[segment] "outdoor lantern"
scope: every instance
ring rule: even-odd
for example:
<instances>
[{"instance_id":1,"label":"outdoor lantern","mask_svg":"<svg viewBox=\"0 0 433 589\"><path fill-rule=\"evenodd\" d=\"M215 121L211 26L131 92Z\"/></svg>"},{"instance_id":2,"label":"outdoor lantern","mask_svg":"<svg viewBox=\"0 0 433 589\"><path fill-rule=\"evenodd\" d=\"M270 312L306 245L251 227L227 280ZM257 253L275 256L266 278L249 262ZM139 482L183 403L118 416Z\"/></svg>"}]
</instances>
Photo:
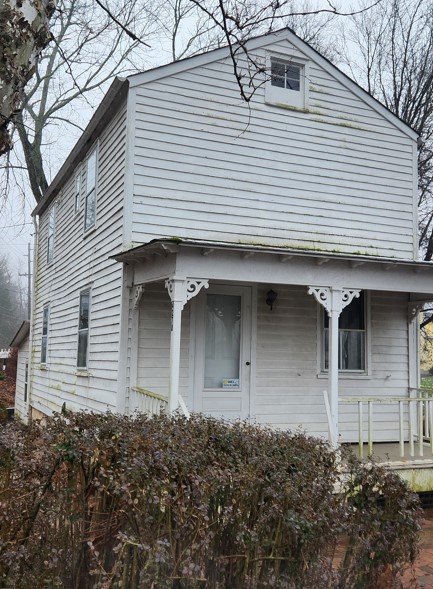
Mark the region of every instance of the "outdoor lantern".
<instances>
[{"instance_id":1,"label":"outdoor lantern","mask_svg":"<svg viewBox=\"0 0 433 589\"><path fill-rule=\"evenodd\" d=\"M278 295L275 291L271 289L266 294L266 303L269 307L270 305L271 312L273 308L273 304L274 304L276 300Z\"/></svg>"}]
</instances>

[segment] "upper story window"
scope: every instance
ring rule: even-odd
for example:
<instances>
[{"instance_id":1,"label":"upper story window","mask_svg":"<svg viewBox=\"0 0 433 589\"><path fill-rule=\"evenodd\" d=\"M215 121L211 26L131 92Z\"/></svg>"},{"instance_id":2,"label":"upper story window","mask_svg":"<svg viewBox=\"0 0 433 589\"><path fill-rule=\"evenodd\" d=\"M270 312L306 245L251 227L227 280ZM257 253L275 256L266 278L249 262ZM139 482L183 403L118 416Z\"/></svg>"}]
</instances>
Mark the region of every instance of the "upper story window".
<instances>
[{"instance_id":1,"label":"upper story window","mask_svg":"<svg viewBox=\"0 0 433 589\"><path fill-rule=\"evenodd\" d=\"M267 61L267 69L269 77L265 87L265 101L269 104L284 107L292 107L300 109L306 108L308 102L306 78L307 78L308 62L299 58L283 57L270 55Z\"/></svg>"},{"instance_id":2,"label":"upper story window","mask_svg":"<svg viewBox=\"0 0 433 589\"><path fill-rule=\"evenodd\" d=\"M74 212L76 213L78 212L80 207L81 193L81 167L80 170L76 173L75 177L74 194Z\"/></svg>"},{"instance_id":3,"label":"upper story window","mask_svg":"<svg viewBox=\"0 0 433 589\"><path fill-rule=\"evenodd\" d=\"M47 360L48 333L49 321L49 305L45 305L43 309L42 335L41 346L41 358L40 360L41 364L45 364Z\"/></svg>"},{"instance_id":4,"label":"upper story window","mask_svg":"<svg viewBox=\"0 0 433 589\"><path fill-rule=\"evenodd\" d=\"M350 304L343 309L339 318L339 371L345 372L360 372L364 373L366 370L366 322L365 299L364 292L361 292L359 298L354 298ZM326 311L323 316L323 327L322 366L324 370L328 370L329 338L329 318Z\"/></svg>"},{"instance_id":5,"label":"upper story window","mask_svg":"<svg viewBox=\"0 0 433 589\"><path fill-rule=\"evenodd\" d=\"M55 207L53 206L50 210L48 220L48 226L47 249L47 263L49 263L53 260L54 252L54 245L55 223Z\"/></svg>"},{"instance_id":6,"label":"upper story window","mask_svg":"<svg viewBox=\"0 0 433 589\"><path fill-rule=\"evenodd\" d=\"M87 230L93 227L96 221L96 194L97 172L97 156L96 149L94 149L89 156L87 160L86 171L85 209L84 229Z\"/></svg>"}]
</instances>

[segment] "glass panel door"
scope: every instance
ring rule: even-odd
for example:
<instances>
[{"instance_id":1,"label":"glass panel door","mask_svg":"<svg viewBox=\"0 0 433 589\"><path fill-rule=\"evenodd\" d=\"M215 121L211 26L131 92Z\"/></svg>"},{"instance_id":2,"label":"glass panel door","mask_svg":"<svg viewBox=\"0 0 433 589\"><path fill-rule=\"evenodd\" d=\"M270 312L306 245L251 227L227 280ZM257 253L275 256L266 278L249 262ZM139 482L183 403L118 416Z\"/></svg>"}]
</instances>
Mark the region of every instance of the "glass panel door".
<instances>
[{"instance_id":1,"label":"glass panel door","mask_svg":"<svg viewBox=\"0 0 433 589\"><path fill-rule=\"evenodd\" d=\"M241 296L218 294L207 294L205 340L204 389L227 388L239 388L240 378L240 348L241 316Z\"/></svg>"},{"instance_id":2,"label":"glass panel door","mask_svg":"<svg viewBox=\"0 0 433 589\"><path fill-rule=\"evenodd\" d=\"M224 286L212 286L209 291L200 293L197 298L196 307L194 400L194 410L218 417L241 419L249 416L250 406L249 388L251 365L251 287Z\"/></svg>"}]
</instances>

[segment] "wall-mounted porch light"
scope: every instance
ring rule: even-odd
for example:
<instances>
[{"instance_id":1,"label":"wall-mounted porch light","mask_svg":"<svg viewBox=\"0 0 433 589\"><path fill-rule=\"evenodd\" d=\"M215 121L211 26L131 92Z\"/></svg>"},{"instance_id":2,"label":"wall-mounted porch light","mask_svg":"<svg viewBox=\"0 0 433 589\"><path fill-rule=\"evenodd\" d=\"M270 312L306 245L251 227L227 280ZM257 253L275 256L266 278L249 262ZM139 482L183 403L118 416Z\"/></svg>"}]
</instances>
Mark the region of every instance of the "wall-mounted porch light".
<instances>
[{"instance_id":1,"label":"wall-mounted porch light","mask_svg":"<svg viewBox=\"0 0 433 589\"><path fill-rule=\"evenodd\" d=\"M278 295L275 291L271 289L266 294L266 303L270 308L271 312Z\"/></svg>"}]
</instances>

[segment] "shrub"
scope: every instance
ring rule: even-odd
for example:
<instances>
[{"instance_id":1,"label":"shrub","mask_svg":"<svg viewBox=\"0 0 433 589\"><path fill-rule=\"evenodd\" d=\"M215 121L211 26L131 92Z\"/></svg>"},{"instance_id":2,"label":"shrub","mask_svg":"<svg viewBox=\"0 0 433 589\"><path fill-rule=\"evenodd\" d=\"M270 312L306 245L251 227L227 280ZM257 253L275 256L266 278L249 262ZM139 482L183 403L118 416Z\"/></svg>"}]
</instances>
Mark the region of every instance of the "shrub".
<instances>
[{"instance_id":1,"label":"shrub","mask_svg":"<svg viewBox=\"0 0 433 589\"><path fill-rule=\"evenodd\" d=\"M277 432L244 423L227 424L207 417L128 417L80 413L48 419L45 426L9 424L0 432L0 577L5 588L148 589L312 589L371 589L381 572L391 565L394 578L415 558L420 515L417 500L396 476L370 463L365 467L349 455L343 459L347 467L338 492L334 491L340 459L324 442L299 433ZM348 549L339 569L333 566L334 551L341 534L349 535Z\"/></svg>"}]
</instances>

